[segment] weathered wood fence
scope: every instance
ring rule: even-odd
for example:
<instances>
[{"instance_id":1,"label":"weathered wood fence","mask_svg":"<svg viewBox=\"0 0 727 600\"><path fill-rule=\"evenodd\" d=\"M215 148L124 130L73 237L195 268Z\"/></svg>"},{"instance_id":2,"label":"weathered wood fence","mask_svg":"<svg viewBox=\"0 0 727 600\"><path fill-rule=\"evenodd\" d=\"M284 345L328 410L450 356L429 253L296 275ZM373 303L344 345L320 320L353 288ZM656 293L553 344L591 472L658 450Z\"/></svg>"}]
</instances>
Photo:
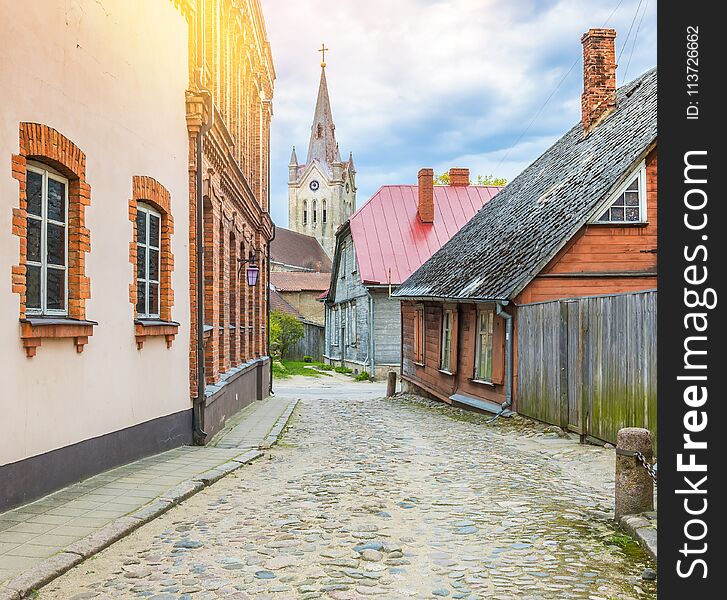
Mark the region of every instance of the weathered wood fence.
<instances>
[{"instance_id":1,"label":"weathered wood fence","mask_svg":"<svg viewBox=\"0 0 727 600\"><path fill-rule=\"evenodd\" d=\"M623 427L641 427L650 429L656 441L657 414L656 410L657 392L656 376L657 296L654 291L522 305L518 310L518 409L522 414L569 429L582 435L615 444L618 430Z\"/></svg>"},{"instance_id":2,"label":"weathered wood fence","mask_svg":"<svg viewBox=\"0 0 727 600\"><path fill-rule=\"evenodd\" d=\"M311 356L314 361L322 361L324 350L324 326L308 321L302 321L304 329L304 336L289 350L287 358L291 360L302 360L306 356Z\"/></svg>"}]
</instances>

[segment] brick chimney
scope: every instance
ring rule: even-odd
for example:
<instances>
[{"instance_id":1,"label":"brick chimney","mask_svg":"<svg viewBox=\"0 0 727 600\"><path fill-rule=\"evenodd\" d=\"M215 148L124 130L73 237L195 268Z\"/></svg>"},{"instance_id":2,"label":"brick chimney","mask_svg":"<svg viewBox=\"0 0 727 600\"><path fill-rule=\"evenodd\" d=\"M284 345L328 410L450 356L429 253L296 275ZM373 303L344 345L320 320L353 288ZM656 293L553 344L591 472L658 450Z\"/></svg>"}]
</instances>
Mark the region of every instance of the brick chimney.
<instances>
[{"instance_id":1,"label":"brick chimney","mask_svg":"<svg viewBox=\"0 0 727 600\"><path fill-rule=\"evenodd\" d=\"M421 168L418 173L418 212L420 220L424 223L434 223L434 198L433 183L434 173L432 168Z\"/></svg>"},{"instance_id":2,"label":"brick chimney","mask_svg":"<svg viewBox=\"0 0 727 600\"><path fill-rule=\"evenodd\" d=\"M450 168L449 172L450 184L452 186L467 186L470 184L469 169L467 168Z\"/></svg>"},{"instance_id":3,"label":"brick chimney","mask_svg":"<svg viewBox=\"0 0 727 600\"><path fill-rule=\"evenodd\" d=\"M590 29L582 36L584 72L584 87L582 97L582 124L585 135L604 118L616 108L616 79L615 44L616 31L612 29Z\"/></svg>"}]
</instances>

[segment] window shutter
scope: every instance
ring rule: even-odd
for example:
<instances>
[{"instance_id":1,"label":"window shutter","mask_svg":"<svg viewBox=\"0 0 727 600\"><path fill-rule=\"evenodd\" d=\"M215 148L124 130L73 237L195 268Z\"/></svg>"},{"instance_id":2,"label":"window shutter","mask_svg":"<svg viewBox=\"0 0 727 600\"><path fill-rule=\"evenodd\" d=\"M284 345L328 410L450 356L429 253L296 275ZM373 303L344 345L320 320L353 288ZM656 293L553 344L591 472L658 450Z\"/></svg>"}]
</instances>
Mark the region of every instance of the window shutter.
<instances>
[{"instance_id":1,"label":"window shutter","mask_svg":"<svg viewBox=\"0 0 727 600\"><path fill-rule=\"evenodd\" d=\"M458 306L454 306L451 313L452 315L452 335L451 361L450 372L454 374L457 372L458 364L458 351L459 325L459 311Z\"/></svg>"},{"instance_id":2,"label":"window shutter","mask_svg":"<svg viewBox=\"0 0 727 600\"><path fill-rule=\"evenodd\" d=\"M499 385L504 384L505 374L505 320L501 317L495 314L493 322L493 341L492 364L492 382Z\"/></svg>"}]
</instances>

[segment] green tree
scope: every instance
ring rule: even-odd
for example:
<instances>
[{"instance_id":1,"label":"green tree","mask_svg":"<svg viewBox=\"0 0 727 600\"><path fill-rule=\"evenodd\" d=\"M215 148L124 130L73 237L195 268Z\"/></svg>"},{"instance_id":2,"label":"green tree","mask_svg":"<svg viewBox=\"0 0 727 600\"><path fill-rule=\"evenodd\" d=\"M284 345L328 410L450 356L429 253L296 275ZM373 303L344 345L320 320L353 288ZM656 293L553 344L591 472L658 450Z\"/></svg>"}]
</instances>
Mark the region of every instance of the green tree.
<instances>
[{"instance_id":1,"label":"green tree","mask_svg":"<svg viewBox=\"0 0 727 600\"><path fill-rule=\"evenodd\" d=\"M485 186L505 186L508 181L504 178L495 177L492 175L482 176L484 175L478 175L476 185ZM444 172L439 175L435 174L434 179L434 185L450 185L450 177L448 172ZM470 179L470 185L473 185L472 181Z\"/></svg>"},{"instance_id":2,"label":"green tree","mask_svg":"<svg viewBox=\"0 0 727 600\"><path fill-rule=\"evenodd\" d=\"M507 179L503 178L495 177L492 175L483 176L478 174L477 179L477 185L486 186L505 186L507 183Z\"/></svg>"},{"instance_id":3,"label":"green tree","mask_svg":"<svg viewBox=\"0 0 727 600\"><path fill-rule=\"evenodd\" d=\"M300 340L304 335L304 328L302 323L295 317L277 310L271 311L270 320L271 352L277 358L281 360L287 358L290 348Z\"/></svg>"},{"instance_id":4,"label":"green tree","mask_svg":"<svg viewBox=\"0 0 727 600\"><path fill-rule=\"evenodd\" d=\"M443 173L438 175L435 172L434 179L434 185L450 185L450 177L448 172Z\"/></svg>"}]
</instances>

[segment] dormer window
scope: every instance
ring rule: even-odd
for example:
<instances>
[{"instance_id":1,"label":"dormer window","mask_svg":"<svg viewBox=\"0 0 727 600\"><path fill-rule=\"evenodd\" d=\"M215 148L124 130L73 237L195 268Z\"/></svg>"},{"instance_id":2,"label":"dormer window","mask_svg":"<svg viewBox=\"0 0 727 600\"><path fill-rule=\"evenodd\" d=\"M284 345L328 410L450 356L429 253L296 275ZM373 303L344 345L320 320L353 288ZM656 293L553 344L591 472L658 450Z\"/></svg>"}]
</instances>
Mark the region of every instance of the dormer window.
<instances>
[{"instance_id":1,"label":"dormer window","mask_svg":"<svg viewBox=\"0 0 727 600\"><path fill-rule=\"evenodd\" d=\"M608 201L596 220L595 223L614 223L618 224L635 223L643 223L647 222L646 207L645 167L642 163L634 174Z\"/></svg>"}]
</instances>

